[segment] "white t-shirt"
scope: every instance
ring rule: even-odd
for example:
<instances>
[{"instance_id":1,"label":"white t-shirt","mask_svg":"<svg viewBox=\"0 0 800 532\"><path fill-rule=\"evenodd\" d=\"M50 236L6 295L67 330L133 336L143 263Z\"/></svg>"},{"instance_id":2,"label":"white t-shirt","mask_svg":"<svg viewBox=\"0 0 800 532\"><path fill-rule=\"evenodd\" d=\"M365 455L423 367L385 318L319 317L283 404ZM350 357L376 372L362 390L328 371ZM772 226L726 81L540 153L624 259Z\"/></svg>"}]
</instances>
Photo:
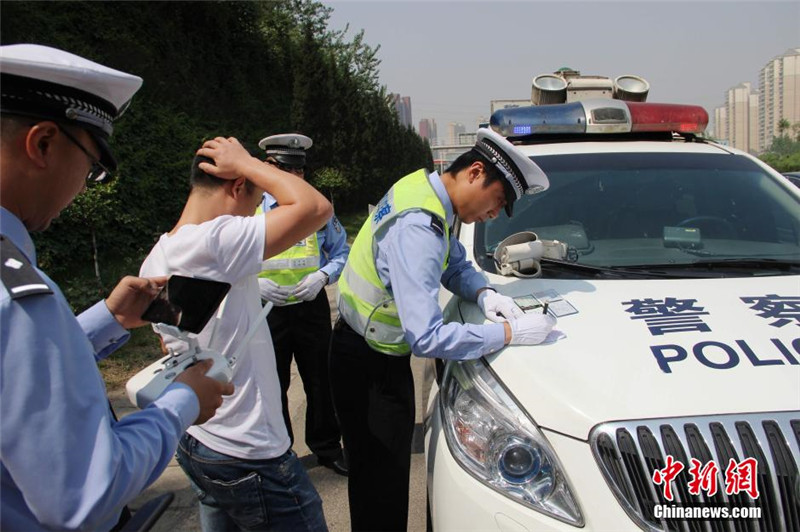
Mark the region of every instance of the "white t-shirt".
<instances>
[{"instance_id":1,"label":"white t-shirt","mask_svg":"<svg viewBox=\"0 0 800 532\"><path fill-rule=\"evenodd\" d=\"M232 284L220 319L212 318L198 336L200 346L220 352L227 357L234 354L261 311L257 275L262 269L265 234L264 216L244 217L225 215L199 225L183 225L174 235L163 234L141 266L140 275L144 277L177 274L227 282ZM243 459L268 459L282 455L289 449L290 442L282 414L280 391L273 344L266 320L260 320L257 331L232 368L235 391L232 396L225 396L214 417L202 425L192 427L187 431L206 446L218 452ZM174 337L164 336L165 345L178 351L183 343Z\"/></svg>"}]
</instances>

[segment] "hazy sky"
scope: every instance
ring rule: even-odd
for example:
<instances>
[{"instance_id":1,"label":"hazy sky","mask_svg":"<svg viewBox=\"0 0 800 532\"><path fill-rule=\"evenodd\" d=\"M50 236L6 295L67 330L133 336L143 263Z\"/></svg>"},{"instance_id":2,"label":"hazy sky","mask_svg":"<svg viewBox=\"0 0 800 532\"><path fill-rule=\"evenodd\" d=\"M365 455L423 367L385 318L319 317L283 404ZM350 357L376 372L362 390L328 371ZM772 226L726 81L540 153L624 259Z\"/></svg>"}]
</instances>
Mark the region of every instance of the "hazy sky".
<instances>
[{"instance_id":1,"label":"hazy sky","mask_svg":"<svg viewBox=\"0 0 800 532\"><path fill-rule=\"evenodd\" d=\"M646 78L651 86L648 101L699 104L706 108L713 120L713 109L724 103L726 89L748 80L757 89L759 71L770 59L800 45L800 0L743 2L721 1L630 1L626 2L578 1L384 1L322 0L334 10L328 27L341 30L350 23L349 37L364 28L366 42L373 47L380 45L380 81L389 91L411 97L414 126L423 118L435 118L440 138L444 139L449 121L462 122L470 132L476 128L478 117L488 117L490 99L530 99L532 77L567 66L586 74L614 77L630 73Z\"/></svg>"}]
</instances>

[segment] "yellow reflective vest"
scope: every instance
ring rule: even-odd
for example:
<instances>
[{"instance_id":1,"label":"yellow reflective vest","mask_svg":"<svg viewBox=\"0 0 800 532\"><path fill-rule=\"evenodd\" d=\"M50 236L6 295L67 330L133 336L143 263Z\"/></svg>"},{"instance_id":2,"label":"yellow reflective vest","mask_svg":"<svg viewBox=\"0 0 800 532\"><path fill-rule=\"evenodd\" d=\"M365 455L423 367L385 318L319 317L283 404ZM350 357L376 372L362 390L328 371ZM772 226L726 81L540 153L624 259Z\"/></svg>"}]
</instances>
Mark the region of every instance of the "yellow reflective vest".
<instances>
[{"instance_id":1,"label":"yellow reflective vest","mask_svg":"<svg viewBox=\"0 0 800 532\"><path fill-rule=\"evenodd\" d=\"M264 278L268 278L277 284L283 286L292 286L297 284L307 275L319 269L321 260L321 256L316 231L313 234L297 243L281 253L270 258L262 263L262 270L258 276ZM301 301L293 296L288 296L287 304L297 303ZM259 206L255 214L261 214L264 210Z\"/></svg>"},{"instance_id":2,"label":"yellow reflective vest","mask_svg":"<svg viewBox=\"0 0 800 532\"><path fill-rule=\"evenodd\" d=\"M412 350L405 339L394 299L380 279L375 263L376 249L375 236L380 229L403 212L409 210L423 210L438 218L443 225L445 241L449 243L450 228L447 223L445 209L432 187L425 170L419 170L404 177L395 184L377 205L358 233L339 281L339 312L349 325L365 338L370 347L382 353L393 355L407 355ZM446 269L449 258L449 247L442 264L442 272Z\"/></svg>"}]
</instances>

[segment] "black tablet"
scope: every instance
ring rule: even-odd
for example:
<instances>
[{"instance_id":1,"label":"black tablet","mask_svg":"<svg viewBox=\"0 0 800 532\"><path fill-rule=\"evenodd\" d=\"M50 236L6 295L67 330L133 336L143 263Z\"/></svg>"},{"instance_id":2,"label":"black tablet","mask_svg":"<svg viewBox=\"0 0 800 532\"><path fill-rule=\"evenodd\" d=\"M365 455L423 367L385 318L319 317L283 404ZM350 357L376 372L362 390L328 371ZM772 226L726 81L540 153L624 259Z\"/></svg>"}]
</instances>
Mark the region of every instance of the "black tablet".
<instances>
[{"instance_id":1,"label":"black tablet","mask_svg":"<svg viewBox=\"0 0 800 532\"><path fill-rule=\"evenodd\" d=\"M175 326L182 330L199 334L212 317L231 287L229 283L206 279L172 275L161 291L142 315L142 319L155 323L163 323Z\"/></svg>"}]
</instances>

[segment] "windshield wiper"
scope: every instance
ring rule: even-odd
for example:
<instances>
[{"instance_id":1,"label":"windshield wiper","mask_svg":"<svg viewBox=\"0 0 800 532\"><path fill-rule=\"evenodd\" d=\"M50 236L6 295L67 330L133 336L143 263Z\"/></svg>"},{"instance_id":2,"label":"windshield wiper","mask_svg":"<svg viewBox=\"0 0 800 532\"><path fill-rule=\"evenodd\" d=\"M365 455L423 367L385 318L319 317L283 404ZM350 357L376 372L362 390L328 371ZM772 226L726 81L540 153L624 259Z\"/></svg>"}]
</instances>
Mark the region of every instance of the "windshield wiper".
<instances>
[{"instance_id":1,"label":"windshield wiper","mask_svg":"<svg viewBox=\"0 0 800 532\"><path fill-rule=\"evenodd\" d=\"M676 278L697 277L701 278L716 277L726 277L725 272L744 270L755 275L772 273L777 270L788 272L796 270L800 272L800 261L765 258L740 258L728 257L724 258L700 260L688 263L650 264L619 266L599 266L544 258L540 260L543 270L552 269L568 273L592 274L597 277L616 278L636 277L661 278ZM486 253L487 257L493 258L493 253Z\"/></svg>"},{"instance_id":2,"label":"windshield wiper","mask_svg":"<svg viewBox=\"0 0 800 532\"><path fill-rule=\"evenodd\" d=\"M590 265L574 262L569 262L543 258L540 262L543 268L553 268L565 271L573 271L587 273L593 273L598 276L609 277L627 277L631 276L638 277L675 277L674 273L661 272L641 271L635 268L630 270L628 267L607 267Z\"/></svg>"},{"instance_id":3,"label":"windshield wiper","mask_svg":"<svg viewBox=\"0 0 800 532\"><path fill-rule=\"evenodd\" d=\"M674 273L668 272L661 272L641 271L634 267L630 269L627 267L608 267L591 265L575 262L564 261L546 258L543 258L539 261L544 269L553 269L568 273L592 274L597 277L621 278L632 277L648 277L646 278L659 277L673 278L679 276ZM487 251L486 256L492 260L495 254Z\"/></svg>"},{"instance_id":4,"label":"windshield wiper","mask_svg":"<svg viewBox=\"0 0 800 532\"><path fill-rule=\"evenodd\" d=\"M726 258L708 259L700 260L688 263L679 263L627 266L626 269L632 269L644 271L657 272L664 270L672 271L679 270L689 270L719 273L723 270L746 270L757 275L759 271L773 272L776 270L785 271L800 270L800 261L766 258L724 257Z\"/></svg>"}]
</instances>

